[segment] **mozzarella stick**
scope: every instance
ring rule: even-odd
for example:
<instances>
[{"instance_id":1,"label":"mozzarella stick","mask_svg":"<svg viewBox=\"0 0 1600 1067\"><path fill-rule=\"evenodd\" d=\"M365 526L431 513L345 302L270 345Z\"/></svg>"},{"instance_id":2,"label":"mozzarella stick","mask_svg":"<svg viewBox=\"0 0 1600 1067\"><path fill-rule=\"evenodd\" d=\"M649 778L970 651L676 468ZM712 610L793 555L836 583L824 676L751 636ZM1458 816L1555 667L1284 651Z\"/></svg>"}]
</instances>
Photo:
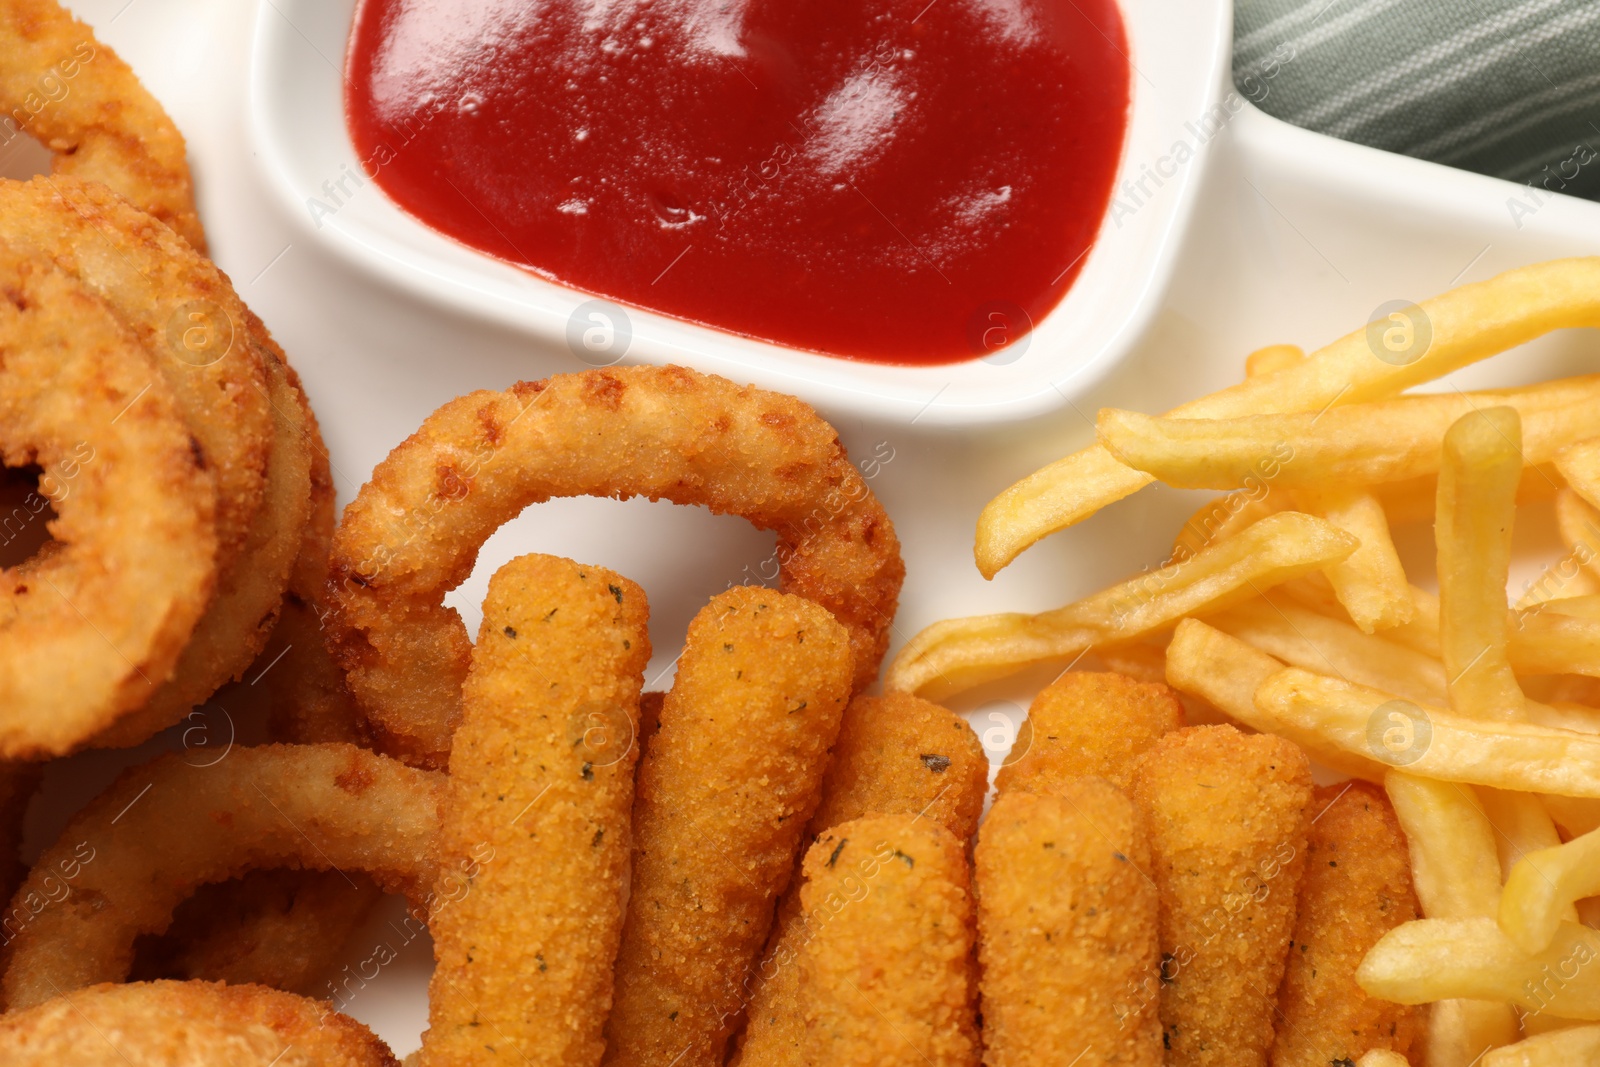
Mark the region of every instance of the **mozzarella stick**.
<instances>
[{"instance_id":1,"label":"mozzarella stick","mask_svg":"<svg viewBox=\"0 0 1600 1067\"><path fill-rule=\"evenodd\" d=\"M741 981L767 939L777 899L789 883L804 828L817 807L828 749L835 742L855 671L847 632L827 611L807 600L757 587L737 587L713 599L693 620L676 678L641 760L633 819L633 873L626 925L616 971L616 1003L610 1018L605 1064L625 1067L721 1067L728 1038L743 1006Z\"/></svg>"},{"instance_id":2,"label":"mozzarella stick","mask_svg":"<svg viewBox=\"0 0 1600 1067\"><path fill-rule=\"evenodd\" d=\"M1061 785L1049 796L1014 791L998 797L981 832L975 854L985 1064L989 1067L1099 1067L1162 1067L1163 1047L1159 1002L1158 896L1148 874L1150 854L1142 816L1127 796L1103 779L1082 779Z\"/></svg>"},{"instance_id":3,"label":"mozzarella stick","mask_svg":"<svg viewBox=\"0 0 1600 1067\"><path fill-rule=\"evenodd\" d=\"M1185 725L1184 710L1176 692L1164 684L1138 682L1121 674L1068 671L1036 696L1005 764L997 774L998 791L1044 792L1081 776L1103 777L1124 790L1129 786L1133 762L1164 735Z\"/></svg>"},{"instance_id":4,"label":"mozzarella stick","mask_svg":"<svg viewBox=\"0 0 1600 1067\"><path fill-rule=\"evenodd\" d=\"M819 838L805 856L802 904L814 934L801 953L802 1009L806 1022L803 1063L832 1067L977 1067L979 1060L971 963L973 923L969 873L963 844L938 824L904 815L865 818L836 826Z\"/></svg>"},{"instance_id":5,"label":"mozzarella stick","mask_svg":"<svg viewBox=\"0 0 1600 1067\"><path fill-rule=\"evenodd\" d=\"M1296 744L1272 735L1245 735L1230 726L1204 726L1168 734L1136 763L1132 796L1145 814L1150 833L1153 877L1160 893L1162 963L1160 1009L1170 1067L1263 1067L1273 1040L1275 1001L1294 924L1297 894L1303 870L1312 786L1308 761Z\"/></svg>"},{"instance_id":6,"label":"mozzarella stick","mask_svg":"<svg viewBox=\"0 0 1600 1067\"><path fill-rule=\"evenodd\" d=\"M906 693L891 693L881 697L857 697L847 709L823 787L822 800L808 829L807 841L838 824L870 815L909 815L919 823L941 825L964 843L975 835L988 785L988 760L976 735L963 718L942 707ZM802 1065L804 1022L799 1009L800 980L797 959L808 936L797 887L791 887L780 902L773 933L758 963L745 978L744 991L748 999L748 1018L737 1063Z\"/></svg>"},{"instance_id":7,"label":"mozzarella stick","mask_svg":"<svg viewBox=\"0 0 1600 1067\"><path fill-rule=\"evenodd\" d=\"M443 855L474 863L464 893L459 879L439 894L430 920L437 961L429 992L430 1020L421 1058L426 1067L480 1067L491 1064L543 1067L592 1067L601 1060L603 1027L612 998L612 968L622 931L639 694L649 651L646 597L636 585L608 571L548 556L530 555L511 561L492 578L463 696L464 715L450 755L451 784L441 834Z\"/></svg>"},{"instance_id":8,"label":"mozzarella stick","mask_svg":"<svg viewBox=\"0 0 1600 1067\"><path fill-rule=\"evenodd\" d=\"M1352 1060L1374 1049L1408 1055L1422 1026L1417 1010L1369 996L1355 983L1358 964L1382 936L1397 925L1420 917L1404 836L1387 796L1377 786L1355 781L1318 789L1313 804L1314 816L1309 830L1305 873L1300 886L1294 938L1278 1000L1278 1026L1271 1057L1272 1067L1320 1067Z\"/></svg>"},{"instance_id":9,"label":"mozzarella stick","mask_svg":"<svg viewBox=\"0 0 1600 1067\"><path fill-rule=\"evenodd\" d=\"M963 718L941 706L900 691L880 697L857 697L847 709L823 785L822 800L811 822L812 836L843 822L873 814L917 814L951 831L959 839L966 842L975 834L987 787L988 762L979 739Z\"/></svg>"}]
</instances>

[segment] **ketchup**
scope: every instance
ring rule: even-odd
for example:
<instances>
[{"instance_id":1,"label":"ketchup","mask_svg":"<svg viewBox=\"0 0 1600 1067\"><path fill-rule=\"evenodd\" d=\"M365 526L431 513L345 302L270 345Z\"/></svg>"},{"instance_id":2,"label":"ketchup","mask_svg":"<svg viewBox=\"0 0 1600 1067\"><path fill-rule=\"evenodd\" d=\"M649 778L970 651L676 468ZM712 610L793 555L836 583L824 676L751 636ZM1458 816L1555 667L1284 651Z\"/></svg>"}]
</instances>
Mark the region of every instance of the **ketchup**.
<instances>
[{"instance_id":1,"label":"ketchup","mask_svg":"<svg viewBox=\"0 0 1600 1067\"><path fill-rule=\"evenodd\" d=\"M360 0L346 68L347 120L363 168L403 209L458 241L547 278L621 302L796 348L885 363L934 365L986 355L1044 317L1070 287L1105 214L1127 124L1130 66L1114 0Z\"/></svg>"}]
</instances>

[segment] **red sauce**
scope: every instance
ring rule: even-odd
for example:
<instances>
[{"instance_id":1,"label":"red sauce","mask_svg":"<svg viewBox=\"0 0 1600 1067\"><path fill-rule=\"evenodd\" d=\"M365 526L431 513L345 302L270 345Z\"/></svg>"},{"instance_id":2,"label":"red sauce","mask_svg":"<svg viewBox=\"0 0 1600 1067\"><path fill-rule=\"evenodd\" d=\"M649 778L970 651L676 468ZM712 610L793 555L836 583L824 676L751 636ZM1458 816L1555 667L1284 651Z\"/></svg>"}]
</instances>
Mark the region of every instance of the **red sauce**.
<instances>
[{"instance_id":1,"label":"red sauce","mask_svg":"<svg viewBox=\"0 0 1600 1067\"><path fill-rule=\"evenodd\" d=\"M1106 211L1127 122L1129 61L1114 0L361 0L346 69L348 124L365 170L400 206L448 236L542 276L619 301L792 347L888 363L940 363L972 358L1047 314L1070 286Z\"/></svg>"}]
</instances>

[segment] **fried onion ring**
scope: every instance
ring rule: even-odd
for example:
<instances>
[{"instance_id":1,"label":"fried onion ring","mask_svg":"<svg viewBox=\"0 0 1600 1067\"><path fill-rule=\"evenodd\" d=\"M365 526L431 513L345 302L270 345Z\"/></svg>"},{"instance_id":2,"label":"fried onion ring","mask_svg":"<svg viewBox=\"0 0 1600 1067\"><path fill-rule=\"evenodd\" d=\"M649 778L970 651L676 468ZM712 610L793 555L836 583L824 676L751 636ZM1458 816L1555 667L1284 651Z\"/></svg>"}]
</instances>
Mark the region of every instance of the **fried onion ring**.
<instances>
[{"instance_id":1,"label":"fried onion ring","mask_svg":"<svg viewBox=\"0 0 1600 1067\"><path fill-rule=\"evenodd\" d=\"M850 631L858 691L876 679L904 572L893 526L827 423L796 399L673 366L593 370L517 385L505 392L474 392L444 405L382 462L346 512L336 534L330 572L336 611L331 627L334 654L349 672L350 688L388 750L431 766L442 763L461 712L461 688L472 647L458 613L443 606L443 596L469 576L483 541L528 505L562 495L645 496L742 516L759 528L776 531L782 590L818 602Z\"/></svg>"},{"instance_id":2,"label":"fried onion ring","mask_svg":"<svg viewBox=\"0 0 1600 1067\"><path fill-rule=\"evenodd\" d=\"M53 153L53 174L101 182L172 228L201 254L207 242L196 212L184 140L172 121L123 60L96 39L91 29L64 10L55 0L0 0L0 106L9 118L6 134L29 133Z\"/></svg>"},{"instance_id":3,"label":"fried onion ring","mask_svg":"<svg viewBox=\"0 0 1600 1067\"><path fill-rule=\"evenodd\" d=\"M0 1060L12 1067L209 1067L224 1063L238 1067L398 1067L390 1050L364 1026L315 1001L259 986L180 982L102 985L68 994L28 1010L0 1016Z\"/></svg>"},{"instance_id":4,"label":"fried onion ring","mask_svg":"<svg viewBox=\"0 0 1600 1067\"><path fill-rule=\"evenodd\" d=\"M37 463L45 472L41 490L56 503L53 551L0 574L0 756L24 758L63 753L143 702L173 669L210 597L215 575L214 488L197 460L182 414L148 355L100 301L49 263L0 244L0 353L0 458L11 467Z\"/></svg>"},{"instance_id":5,"label":"fried onion ring","mask_svg":"<svg viewBox=\"0 0 1600 1067\"><path fill-rule=\"evenodd\" d=\"M225 275L168 229L104 186L58 177L21 182L0 181L0 236L18 249L38 252L81 281L145 344L179 403L205 467L216 480L218 566L225 569L243 549L262 502L273 429L266 371L259 346L250 343L249 316Z\"/></svg>"},{"instance_id":6,"label":"fried onion ring","mask_svg":"<svg viewBox=\"0 0 1600 1067\"><path fill-rule=\"evenodd\" d=\"M144 981L163 979L221 981L231 984L256 984L308 996L327 993L326 981L351 931L361 923L381 893L361 872L276 869L253 871L238 880L204 885L175 911L170 928L158 938L140 938L129 980Z\"/></svg>"},{"instance_id":7,"label":"fried onion ring","mask_svg":"<svg viewBox=\"0 0 1600 1067\"><path fill-rule=\"evenodd\" d=\"M271 409L275 424L265 499L240 556L220 575L217 592L180 658L172 678L151 696L147 703L95 739L97 747L129 747L178 722L230 680L238 679L266 643L276 621L313 503L310 491L314 451L321 449L307 403L291 370L269 349L264 349Z\"/></svg>"},{"instance_id":8,"label":"fried onion ring","mask_svg":"<svg viewBox=\"0 0 1600 1067\"><path fill-rule=\"evenodd\" d=\"M249 870L285 866L366 872L384 888L404 894L426 912L438 866L437 837L446 783L443 775L420 771L353 746L332 744L234 749L224 761L209 767L192 766L179 752L129 770L70 821L59 840L41 855L1 924L9 964L0 983L0 999L9 1010L32 1007L64 992L128 977L137 936L161 932L196 886L238 877ZM25 905L30 899L47 902L35 911Z\"/></svg>"},{"instance_id":9,"label":"fried onion ring","mask_svg":"<svg viewBox=\"0 0 1600 1067\"><path fill-rule=\"evenodd\" d=\"M257 984L312 995L337 958L346 936L370 910L382 893L365 875L301 870L255 871L241 879L203 886L179 908L169 929L158 938L142 938L133 975L137 979L198 979ZM206 703L233 723L265 724L269 739L287 743L362 742L361 719L344 684L344 676L327 653L321 629L328 557L334 524L335 492L328 458L313 416L307 428L312 441L311 510L279 619L269 642L243 680L224 687Z\"/></svg>"}]
</instances>

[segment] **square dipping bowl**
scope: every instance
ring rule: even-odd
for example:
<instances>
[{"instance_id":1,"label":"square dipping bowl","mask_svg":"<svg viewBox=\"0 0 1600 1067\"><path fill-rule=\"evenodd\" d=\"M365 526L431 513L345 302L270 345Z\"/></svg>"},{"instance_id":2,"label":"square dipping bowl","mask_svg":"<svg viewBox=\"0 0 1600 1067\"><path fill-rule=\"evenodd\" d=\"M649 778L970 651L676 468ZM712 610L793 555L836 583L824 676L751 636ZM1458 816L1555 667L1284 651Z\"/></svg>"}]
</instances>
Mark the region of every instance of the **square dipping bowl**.
<instances>
[{"instance_id":1,"label":"square dipping bowl","mask_svg":"<svg viewBox=\"0 0 1600 1067\"><path fill-rule=\"evenodd\" d=\"M1065 406L1092 388L1132 348L1151 322L1172 274L1216 136L1246 105L1230 84L1231 0L1121 0L1131 65L1129 121L1111 204L1073 286L1029 334L989 356L949 365L899 366L827 356L739 336L628 306L631 339L624 355L626 362L675 363L792 394L832 413L931 426L996 424L1036 416ZM458 243L424 224L375 189L349 198L332 213L312 210L327 182L362 173L345 121L342 68L356 0L265 0L258 9L250 71L250 137L271 184L310 238L354 265L416 296L524 332L532 345L567 354L569 319L592 295L537 276Z\"/></svg>"}]
</instances>

